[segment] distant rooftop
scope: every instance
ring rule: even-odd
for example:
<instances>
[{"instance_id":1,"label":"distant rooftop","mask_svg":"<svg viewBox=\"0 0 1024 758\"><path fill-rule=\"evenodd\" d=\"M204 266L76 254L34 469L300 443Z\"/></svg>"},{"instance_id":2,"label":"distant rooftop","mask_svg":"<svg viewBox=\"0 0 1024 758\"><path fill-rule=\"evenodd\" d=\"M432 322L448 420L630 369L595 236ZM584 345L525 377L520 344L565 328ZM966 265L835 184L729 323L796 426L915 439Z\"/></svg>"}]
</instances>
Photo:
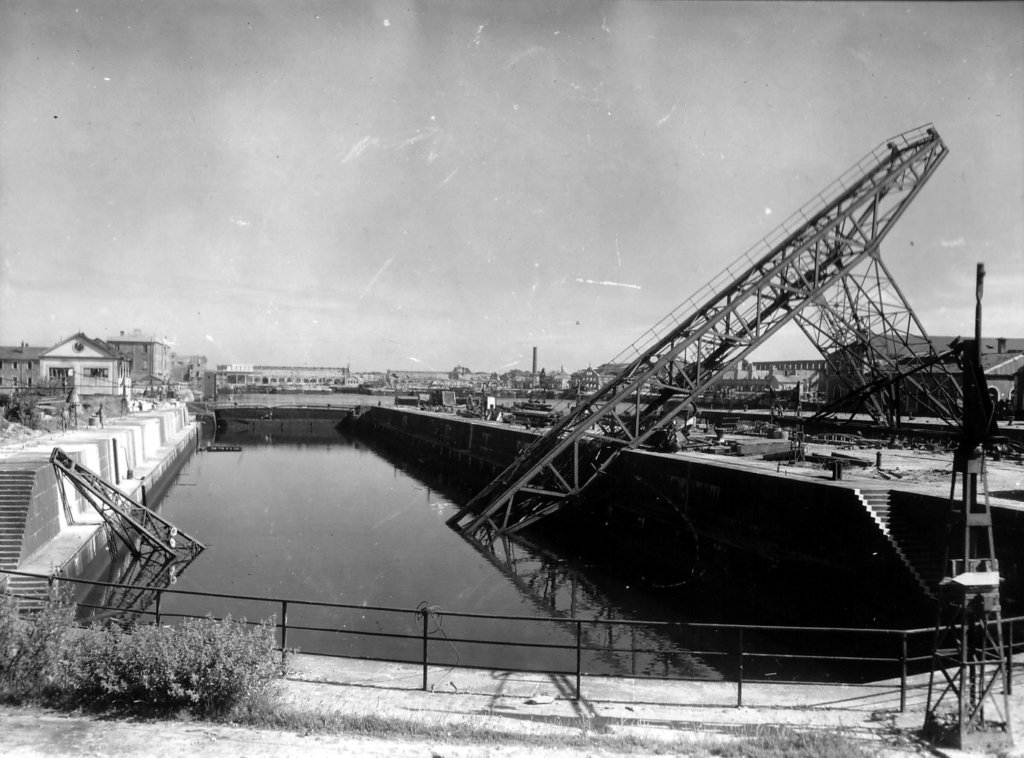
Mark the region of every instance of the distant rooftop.
<instances>
[{"instance_id":1,"label":"distant rooftop","mask_svg":"<svg viewBox=\"0 0 1024 758\"><path fill-rule=\"evenodd\" d=\"M0 360L35 360L50 348L34 347L23 344L16 346L0 346Z\"/></svg>"}]
</instances>

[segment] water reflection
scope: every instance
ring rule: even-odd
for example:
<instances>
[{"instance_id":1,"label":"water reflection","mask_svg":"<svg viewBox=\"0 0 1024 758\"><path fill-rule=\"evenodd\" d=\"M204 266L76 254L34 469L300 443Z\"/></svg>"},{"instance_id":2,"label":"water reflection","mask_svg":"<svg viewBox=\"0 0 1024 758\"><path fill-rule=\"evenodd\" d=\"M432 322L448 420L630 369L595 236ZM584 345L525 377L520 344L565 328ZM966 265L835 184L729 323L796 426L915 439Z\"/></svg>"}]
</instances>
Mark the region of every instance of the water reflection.
<instances>
[{"instance_id":1,"label":"water reflection","mask_svg":"<svg viewBox=\"0 0 1024 758\"><path fill-rule=\"evenodd\" d=\"M619 581L610 594L595 577L607 582L608 576L594 566L560 553L555 545L543 545L520 532L491 540L460 534L455 535L475 550L531 605L537 614L568 622L578 619L587 619L579 627L585 672L596 674L608 673L717 679L722 677L722 667L690 652L695 649L723 649L723 632L683 630L681 617L663 624L643 625L635 623L642 618L670 618L666 607L634 593ZM427 466L405 460L402 455L372 441L366 443L378 455L389 460L411 478L423 482L449 500L445 519L472 496L471 487L457 478L447 477ZM571 634L575 645L576 623L558 624L562 635ZM624 594L630 596L628 607L619 600Z\"/></svg>"},{"instance_id":2,"label":"water reflection","mask_svg":"<svg viewBox=\"0 0 1024 758\"><path fill-rule=\"evenodd\" d=\"M520 534L500 536L495 540L483 541L468 535L461 535L472 544L544 614L563 619L586 619L578 628L582 646L594 666L586 670L591 673L615 672L636 675L720 679L722 673L680 644L681 626L670 624L646 627L619 609L578 569L565 559L530 542Z\"/></svg>"},{"instance_id":3,"label":"water reflection","mask_svg":"<svg viewBox=\"0 0 1024 758\"><path fill-rule=\"evenodd\" d=\"M123 625L137 621L153 608L158 591L166 589L176 583L198 554L187 553L175 555L157 552L144 553L132 551L119 546L119 541L108 534L107 540L111 553L111 561L100 581L123 586L114 587L81 585L88 589L76 597L78 621L86 623L114 622Z\"/></svg>"}]
</instances>

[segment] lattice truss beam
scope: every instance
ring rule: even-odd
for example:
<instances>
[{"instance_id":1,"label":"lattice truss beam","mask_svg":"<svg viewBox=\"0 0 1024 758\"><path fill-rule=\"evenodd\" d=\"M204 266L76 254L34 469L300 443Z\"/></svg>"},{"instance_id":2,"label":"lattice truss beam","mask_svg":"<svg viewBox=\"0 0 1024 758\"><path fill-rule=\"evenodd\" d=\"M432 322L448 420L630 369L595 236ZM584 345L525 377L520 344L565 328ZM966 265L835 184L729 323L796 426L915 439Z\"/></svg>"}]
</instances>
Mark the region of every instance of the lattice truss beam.
<instances>
[{"instance_id":1,"label":"lattice truss beam","mask_svg":"<svg viewBox=\"0 0 1024 758\"><path fill-rule=\"evenodd\" d=\"M956 426L960 417L960 389L946 365L955 360L950 352L939 354L876 250L865 265L845 277L823 297L806 305L795 321L811 342L816 345L834 374L843 380L849 393L861 402L850 407L851 411L865 410L877 422L895 428L899 411L897 381L906 397L925 413Z\"/></svg>"},{"instance_id":2,"label":"lattice truss beam","mask_svg":"<svg viewBox=\"0 0 1024 758\"><path fill-rule=\"evenodd\" d=\"M64 483L67 479L104 520L111 531L136 559L148 563L154 554L161 563L166 559L177 562L189 563L204 549L204 545L178 529L158 514L130 498L87 467L77 462L60 448L54 448L50 457L59 485L66 512L71 520Z\"/></svg>"},{"instance_id":3,"label":"lattice truss beam","mask_svg":"<svg viewBox=\"0 0 1024 758\"><path fill-rule=\"evenodd\" d=\"M689 400L698 396L786 324L795 319L827 358L852 345L874 345L877 349L861 350L866 357L859 381L867 381L871 371L884 371L883 346L890 341L931 347L915 316L881 263L878 251L883 239L944 158L948 150L934 129L926 126L900 135L875 149L766 238L762 240L613 360L621 369L618 375L522 452L518 459L453 517L448 525L470 535L484 529L512 533L559 509L604 472L621 450L641 445L687 410Z\"/></svg>"}]
</instances>

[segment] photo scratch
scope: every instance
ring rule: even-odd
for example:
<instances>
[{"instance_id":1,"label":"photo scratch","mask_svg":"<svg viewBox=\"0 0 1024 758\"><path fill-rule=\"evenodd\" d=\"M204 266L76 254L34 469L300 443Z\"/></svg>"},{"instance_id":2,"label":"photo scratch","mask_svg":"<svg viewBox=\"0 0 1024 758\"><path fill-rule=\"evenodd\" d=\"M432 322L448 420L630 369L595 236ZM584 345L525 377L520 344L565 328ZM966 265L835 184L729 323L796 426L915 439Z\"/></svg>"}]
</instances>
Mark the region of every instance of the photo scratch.
<instances>
[{"instance_id":1,"label":"photo scratch","mask_svg":"<svg viewBox=\"0 0 1024 758\"><path fill-rule=\"evenodd\" d=\"M639 290L643 288L639 285L609 281L600 281L581 278L577 278L575 281L579 283L596 285L621 287Z\"/></svg>"},{"instance_id":2,"label":"photo scratch","mask_svg":"<svg viewBox=\"0 0 1024 758\"><path fill-rule=\"evenodd\" d=\"M394 259L389 257L370 280L360 295L359 299L362 300L369 292Z\"/></svg>"}]
</instances>

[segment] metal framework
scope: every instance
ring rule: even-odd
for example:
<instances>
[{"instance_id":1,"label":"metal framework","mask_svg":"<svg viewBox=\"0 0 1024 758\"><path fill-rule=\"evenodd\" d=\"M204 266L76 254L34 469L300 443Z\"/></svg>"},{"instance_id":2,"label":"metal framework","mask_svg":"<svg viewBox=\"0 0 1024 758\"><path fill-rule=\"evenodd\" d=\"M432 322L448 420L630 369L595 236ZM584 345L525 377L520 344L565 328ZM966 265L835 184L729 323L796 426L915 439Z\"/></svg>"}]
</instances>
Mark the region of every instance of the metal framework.
<instances>
[{"instance_id":1,"label":"metal framework","mask_svg":"<svg viewBox=\"0 0 1024 758\"><path fill-rule=\"evenodd\" d=\"M178 529L153 511L134 501L87 467L77 462L60 448L54 448L50 458L60 485L62 498L66 501L64 483L67 479L99 514L116 537L143 566L170 563L189 563L204 549L204 545Z\"/></svg>"},{"instance_id":2,"label":"metal framework","mask_svg":"<svg viewBox=\"0 0 1024 758\"><path fill-rule=\"evenodd\" d=\"M985 267L979 263L977 272L975 340L962 344L964 420L952 475L950 497L950 526L955 539L947 549L948 571L940 586L943 591L938 607L924 728L927 735L936 743L950 743L957 749L1001 749L1013 744L1009 705L1009 666L1003 638L999 586L1001 579L995 552L984 452L996 431L995 413L980 360L982 291ZM958 474L961 481L961 499L955 497ZM979 482L984 494L979 500Z\"/></svg>"},{"instance_id":3,"label":"metal framework","mask_svg":"<svg viewBox=\"0 0 1024 758\"><path fill-rule=\"evenodd\" d=\"M783 224L637 340L612 362L622 367L616 377L578 405L447 522L455 530L478 537L487 532L512 533L564 507L604 472L623 449L635 448L674 423L706 389L789 322L795 321L834 365L853 365L857 369L846 374L854 387L872 383L897 366L905 368L935 355L929 339L879 257L881 242L948 153L947 148L930 124L897 136L876 148ZM936 414L951 421L957 417L957 407L944 396L933 397ZM875 409L883 419L893 416L882 404Z\"/></svg>"}]
</instances>

